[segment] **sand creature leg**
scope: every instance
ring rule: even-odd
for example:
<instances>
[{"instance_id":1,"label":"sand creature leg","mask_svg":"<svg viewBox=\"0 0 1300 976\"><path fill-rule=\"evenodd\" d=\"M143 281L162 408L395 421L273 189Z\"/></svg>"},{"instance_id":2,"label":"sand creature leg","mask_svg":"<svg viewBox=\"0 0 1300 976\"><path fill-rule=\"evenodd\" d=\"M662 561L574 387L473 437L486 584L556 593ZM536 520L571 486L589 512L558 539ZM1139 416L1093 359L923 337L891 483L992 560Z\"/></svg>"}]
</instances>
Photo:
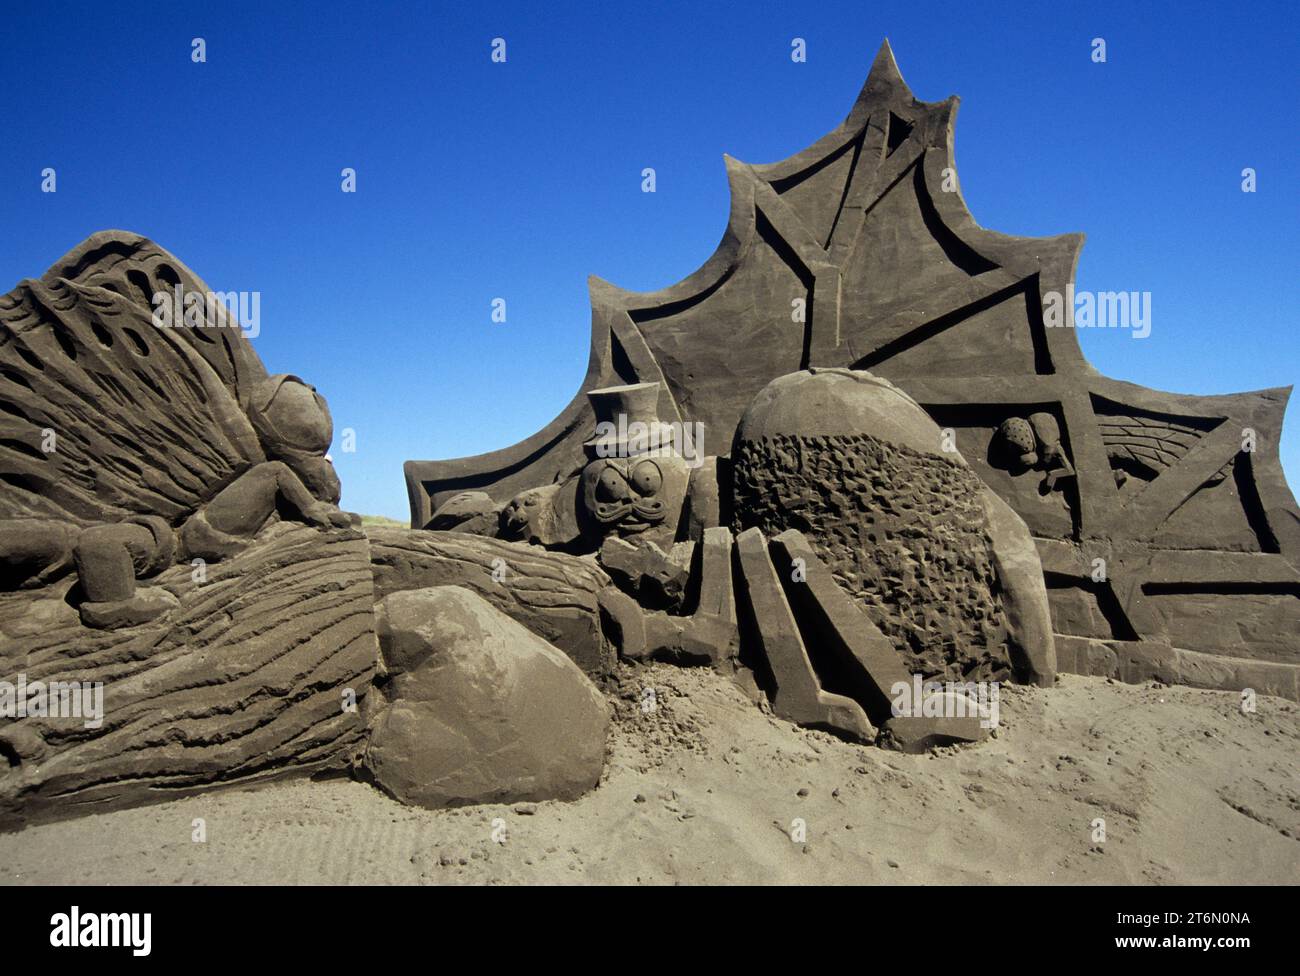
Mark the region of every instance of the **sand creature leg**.
<instances>
[{"instance_id":1,"label":"sand creature leg","mask_svg":"<svg viewBox=\"0 0 1300 976\"><path fill-rule=\"evenodd\" d=\"M160 587L136 587L136 580L154 575L173 563L176 538L165 520L155 516L139 516L123 522L93 526L83 531L77 540L74 552L83 598L80 608L81 621L88 626L107 629L140 624L158 617L179 603L173 595Z\"/></svg>"},{"instance_id":2,"label":"sand creature leg","mask_svg":"<svg viewBox=\"0 0 1300 976\"><path fill-rule=\"evenodd\" d=\"M158 587L136 589L136 581L174 563L175 541L171 530L159 519L143 517L124 522L93 527L82 532L76 546L76 561L85 598L81 607L82 621L90 626L105 627L133 626L156 618L177 604L174 596ZM299 478L285 463L273 460L255 466L219 492L205 508L190 518L181 529L183 555L215 560L231 556L249 542L277 510L317 527L350 526L352 517L313 497Z\"/></svg>"},{"instance_id":3,"label":"sand creature leg","mask_svg":"<svg viewBox=\"0 0 1300 976\"><path fill-rule=\"evenodd\" d=\"M40 587L73 569L73 547L81 529L70 523L45 519L27 518L0 521L0 591Z\"/></svg>"},{"instance_id":4,"label":"sand creature leg","mask_svg":"<svg viewBox=\"0 0 1300 976\"><path fill-rule=\"evenodd\" d=\"M272 461L256 465L218 493L205 508L203 513L209 525L219 533L251 539L275 511L281 510L317 527L346 527L352 525L352 518L334 505L320 501L311 494L298 476L284 462Z\"/></svg>"}]
</instances>

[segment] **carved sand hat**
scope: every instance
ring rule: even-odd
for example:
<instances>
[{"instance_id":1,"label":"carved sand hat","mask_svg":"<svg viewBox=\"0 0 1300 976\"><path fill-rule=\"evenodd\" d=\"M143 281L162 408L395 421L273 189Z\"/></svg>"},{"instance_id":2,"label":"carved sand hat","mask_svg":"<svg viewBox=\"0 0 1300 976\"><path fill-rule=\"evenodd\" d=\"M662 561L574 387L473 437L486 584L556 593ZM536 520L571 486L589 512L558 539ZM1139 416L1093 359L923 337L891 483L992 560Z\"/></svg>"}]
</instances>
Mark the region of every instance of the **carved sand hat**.
<instances>
[{"instance_id":1,"label":"carved sand hat","mask_svg":"<svg viewBox=\"0 0 1300 976\"><path fill-rule=\"evenodd\" d=\"M597 426L595 435L583 444L588 457L628 457L669 448L673 442L671 426L660 421L657 411L659 392L658 381L591 390L586 393L596 414Z\"/></svg>"}]
</instances>

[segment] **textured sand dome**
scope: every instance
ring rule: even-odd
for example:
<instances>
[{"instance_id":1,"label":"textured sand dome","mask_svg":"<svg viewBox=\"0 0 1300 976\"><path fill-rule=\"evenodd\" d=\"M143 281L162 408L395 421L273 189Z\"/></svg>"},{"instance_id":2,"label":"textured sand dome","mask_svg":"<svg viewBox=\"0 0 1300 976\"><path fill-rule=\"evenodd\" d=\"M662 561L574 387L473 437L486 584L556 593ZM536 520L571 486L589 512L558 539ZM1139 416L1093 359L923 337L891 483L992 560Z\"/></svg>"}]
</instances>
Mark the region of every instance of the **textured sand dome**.
<instances>
[{"instance_id":1,"label":"textured sand dome","mask_svg":"<svg viewBox=\"0 0 1300 976\"><path fill-rule=\"evenodd\" d=\"M804 437L844 436L865 433L923 454L941 454L947 459L965 467L965 461L957 452L943 453L941 430L910 396L883 378L861 370L814 368L776 378L758 393L742 417L737 433L737 440L755 440L791 433Z\"/></svg>"},{"instance_id":2,"label":"textured sand dome","mask_svg":"<svg viewBox=\"0 0 1300 976\"><path fill-rule=\"evenodd\" d=\"M778 378L757 395L739 425L733 451L736 529L758 526L768 537L792 527L805 533L837 578L893 643L914 673L976 679L1008 678L1010 671L1005 619L990 547L988 519L979 496L984 486L957 452L944 452L942 432L916 402L888 382L864 371L810 370Z\"/></svg>"}]
</instances>

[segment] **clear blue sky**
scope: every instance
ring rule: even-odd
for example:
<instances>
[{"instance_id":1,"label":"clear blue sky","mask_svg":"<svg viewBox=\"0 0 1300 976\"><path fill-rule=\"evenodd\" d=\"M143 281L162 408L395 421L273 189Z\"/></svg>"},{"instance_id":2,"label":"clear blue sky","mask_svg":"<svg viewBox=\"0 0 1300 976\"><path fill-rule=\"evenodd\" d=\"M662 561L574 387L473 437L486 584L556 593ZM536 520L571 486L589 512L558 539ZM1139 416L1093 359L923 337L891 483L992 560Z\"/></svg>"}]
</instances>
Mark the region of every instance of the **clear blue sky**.
<instances>
[{"instance_id":1,"label":"clear blue sky","mask_svg":"<svg viewBox=\"0 0 1300 976\"><path fill-rule=\"evenodd\" d=\"M1086 231L1079 288L1152 292L1152 336L1137 342L1122 331L1081 331L1085 354L1107 375L1177 392L1216 393L1288 385L1300 380L1296 299L1300 230L1297 13L1295 3L800 3L612 2L476 4L253 3L43 4L7 10L0 78L5 134L0 160L0 290L39 272L91 232L112 227L140 232L173 251L215 289L261 291L262 331L255 344L269 369L303 375L329 399L337 428L357 431L357 453L335 453L347 509L407 518L402 461L468 455L507 446L545 426L575 393L585 370L589 335L588 273L638 291L659 288L686 277L712 254L728 218L723 152L755 164L784 159L841 123L884 36L890 37L903 75L921 100L961 95L956 147L964 197L982 226L1024 236ZM1300 409L1291 406L1282 454L1293 485L1300 485ZM358 193L340 193L341 168L357 169ZM40 193L40 171L56 168L58 193ZM1091 63L1091 38L1106 38L1108 63ZM207 40L207 64L190 62L191 38ZM1258 170L1258 193L1241 193L1242 168ZM490 322L492 298L507 298L508 322ZM790 40L807 39L808 63L790 61ZM490 41L506 38L508 62L490 62ZM641 169L657 169L657 193L641 193Z\"/></svg>"}]
</instances>

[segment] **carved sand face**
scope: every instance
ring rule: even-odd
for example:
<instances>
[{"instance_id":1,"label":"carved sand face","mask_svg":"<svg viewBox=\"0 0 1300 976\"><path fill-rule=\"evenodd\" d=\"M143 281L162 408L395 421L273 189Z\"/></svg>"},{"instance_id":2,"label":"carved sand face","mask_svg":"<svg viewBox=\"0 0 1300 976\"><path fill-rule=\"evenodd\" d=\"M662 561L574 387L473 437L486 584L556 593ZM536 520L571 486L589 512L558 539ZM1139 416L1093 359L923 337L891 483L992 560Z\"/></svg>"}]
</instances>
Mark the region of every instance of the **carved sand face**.
<instances>
[{"instance_id":1,"label":"carved sand face","mask_svg":"<svg viewBox=\"0 0 1300 976\"><path fill-rule=\"evenodd\" d=\"M591 463L583 473L583 495L585 506L598 523L607 528L615 528L623 534L637 533L664 521L667 513L665 502L660 496L664 481L663 472L657 460L633 457L625 459L611 458Z\"/></svg>"},{"instance_id":2,"label":"carved sand face","mask_svg":"<svg viewBox=\"0 0 1300 976\"><path fill-rule=\"evenodd\" d=\"M512 538L526 537L530 526L536 517L543 502L542 493L536 489L529 489L515 496L502 512L501 523L508 536Z\"/></svg>"}]
</instances>

